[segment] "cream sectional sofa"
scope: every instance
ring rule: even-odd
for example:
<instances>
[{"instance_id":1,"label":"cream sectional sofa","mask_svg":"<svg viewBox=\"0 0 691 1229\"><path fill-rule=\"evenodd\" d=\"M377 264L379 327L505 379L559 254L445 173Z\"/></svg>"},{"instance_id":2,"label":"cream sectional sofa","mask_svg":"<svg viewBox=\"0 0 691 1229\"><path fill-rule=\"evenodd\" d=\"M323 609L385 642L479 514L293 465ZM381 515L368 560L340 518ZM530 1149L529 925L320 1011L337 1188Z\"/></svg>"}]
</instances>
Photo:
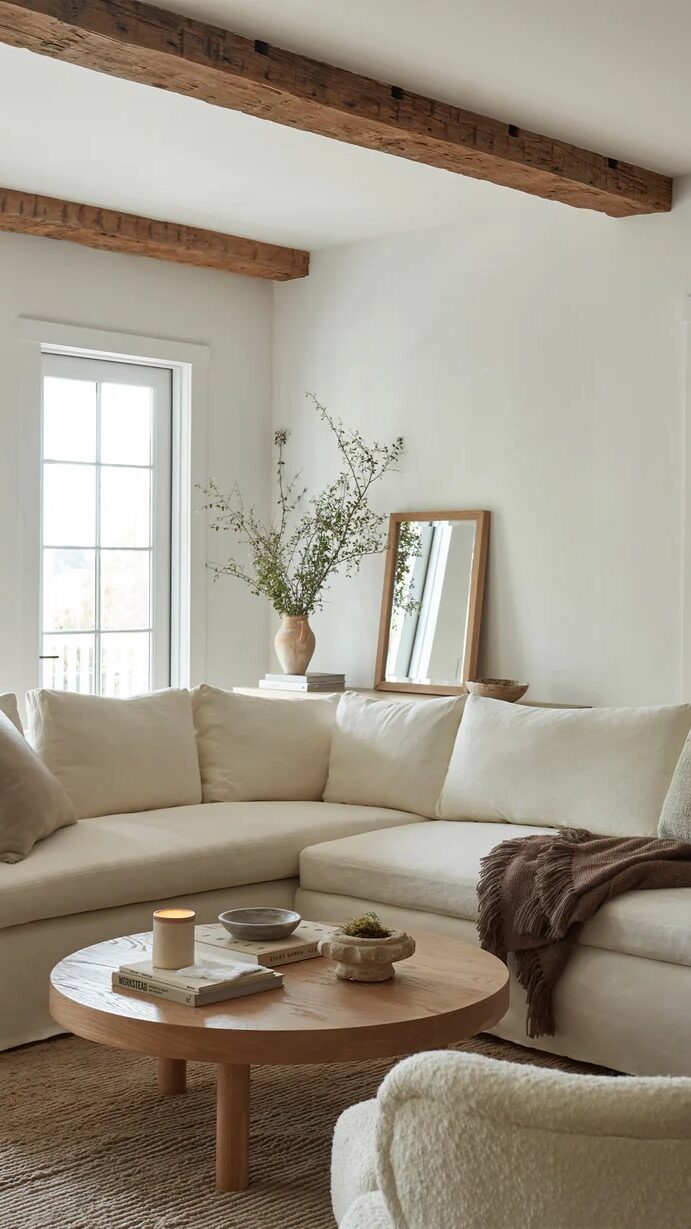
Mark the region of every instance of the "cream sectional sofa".
<instances>
[{"instance_id":1,"label":"cream sectional sofa","mask_svg":"<svg viewBox=\"0 0 691 1229\"><path fill-rule=\"evenodd\" d=\"M504 838L554 829L544 818L552 807L555 824L572 823L573 773L581 786L581 827L652 832L691 723L687 706L652 710L592 710L592 715L566 719L502 704L498 728L496 701L469 702L442 699L408 704L351 695L301 702L240 696L203 686L190 693L173 691L119 702L47 692L29 694L30 738L40 755L74 800L78 821L39 842L22 862L0 865L0 1049L57 1034L46 1008L50 967L71 950L121 934L149 929L153 907L172 902L191 904L202 922L214 920L221 909L244 903L296 904L306 917L335 922L369 906L389 922L477 942L475 893L481 857ZM691 1074L691 891L632 893L608 903L588 925L557 994L559 1033L531 1044L524 1035L524 994L514 986L510 1012L495 1030L500 1036L637 1074ZM531 796L532 781L545 778L545 755L550 764L550 786ZM486 770L488 733L496 755ZM527 744L532 768L523 772ZM534 822L521 822L527 806Z\"/></svg>"}]
</instances>

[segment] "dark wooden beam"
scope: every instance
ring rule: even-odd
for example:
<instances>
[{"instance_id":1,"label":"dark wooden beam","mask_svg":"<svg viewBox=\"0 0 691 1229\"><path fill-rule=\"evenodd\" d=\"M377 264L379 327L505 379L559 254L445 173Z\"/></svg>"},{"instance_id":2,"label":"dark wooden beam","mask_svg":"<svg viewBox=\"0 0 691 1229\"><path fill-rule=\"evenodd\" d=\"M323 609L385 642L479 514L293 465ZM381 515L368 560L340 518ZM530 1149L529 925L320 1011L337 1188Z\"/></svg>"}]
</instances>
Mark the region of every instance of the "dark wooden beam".
<instances>
[{"instance_id":1,"label":"dark wooden beam","mask_svg":"<svg viewBox=\"0 0 691 1229\"><path fill-rule=\"evenodd\" d=\"M149 257L178 263L278 281L284 281L307 276L310 253L221 233L49 197L0 188L0 230L67 240L94 248Z\"/></svg>"},{"instance_id":2,"label":"dark wooden beam","mask_svg":"<svg viewBox=\"0 0 691 1229\"><path fill-rule=\"evenodd\" d=\"M449 170L583 208L602 211L615 217L667 211L671 208L671 179L640 167L389 85L133 0L0 0L0 41L118 77L183 94L289 126Z\"/></svg>"}]
</instances>

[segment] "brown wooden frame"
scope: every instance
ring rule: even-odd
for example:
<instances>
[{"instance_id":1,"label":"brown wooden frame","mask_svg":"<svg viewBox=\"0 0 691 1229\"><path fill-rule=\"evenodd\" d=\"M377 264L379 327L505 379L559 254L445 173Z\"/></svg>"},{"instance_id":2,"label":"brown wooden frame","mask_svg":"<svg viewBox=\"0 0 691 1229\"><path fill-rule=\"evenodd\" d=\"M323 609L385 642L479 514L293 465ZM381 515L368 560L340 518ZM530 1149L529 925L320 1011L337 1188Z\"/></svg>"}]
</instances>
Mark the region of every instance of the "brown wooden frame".
<instances>
[{"instance_id":1,"label":"brown wooden frame","mask_svg":"<svg viewBox=\"0 0 691 1229\"><path fill-rule=\"evenodd\" d=\"M447 695L466 694L466 685L421 684L386 680L386 665L393 598L395 567L401 522L450 520L463 521L473 520L476 525L476 539L472 562L468 613L462 675L464 681L474 676L477 670L486 567L489 540L490 512L485 510L475 511L439 511L396 512L390 515L374 686L376 690Z\"/></svg>"}]
</instances>

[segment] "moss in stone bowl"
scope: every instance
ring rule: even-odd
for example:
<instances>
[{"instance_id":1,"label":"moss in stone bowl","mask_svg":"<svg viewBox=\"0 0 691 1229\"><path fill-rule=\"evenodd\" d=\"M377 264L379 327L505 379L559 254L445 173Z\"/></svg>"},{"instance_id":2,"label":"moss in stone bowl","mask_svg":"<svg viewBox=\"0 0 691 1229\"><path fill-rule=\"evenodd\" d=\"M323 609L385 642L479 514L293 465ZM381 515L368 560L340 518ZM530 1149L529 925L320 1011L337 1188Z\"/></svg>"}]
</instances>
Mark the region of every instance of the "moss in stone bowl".
<instances>
[{"instance_id":1,"label":"moss in stone bowl","mask_svg":"<svg viewBox=\"0 0 691 1229\"><path fill-rule=\"evenodd\" d=\"M339 933L351 937L374 939L380 939L390 938L392 931L383 927L377 914L373 912L368 912L356 918L351 919L341 927Z\"/></svg>"}]
</instances>

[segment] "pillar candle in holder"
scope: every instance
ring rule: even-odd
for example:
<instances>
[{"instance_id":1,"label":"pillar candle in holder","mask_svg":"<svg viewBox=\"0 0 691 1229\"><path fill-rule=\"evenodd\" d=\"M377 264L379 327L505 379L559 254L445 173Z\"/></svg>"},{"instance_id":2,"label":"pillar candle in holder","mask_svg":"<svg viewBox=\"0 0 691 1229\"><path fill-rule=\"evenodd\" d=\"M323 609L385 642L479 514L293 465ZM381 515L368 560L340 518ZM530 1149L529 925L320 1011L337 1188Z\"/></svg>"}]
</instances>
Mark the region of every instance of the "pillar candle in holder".
<instances>
[{"instance_id":1,"label":"pillar candle in holder","mask_svg":"<svg viewBox=\"0 0 691 1229\"><path fill-rule=\"evenodd\" d=\"M196 915L193 910L185 908L162 908L153 912L153 942L152 963L154 968L169 969L183 968L194 963L194 940Z\"/></svg>"}]
</instances>

